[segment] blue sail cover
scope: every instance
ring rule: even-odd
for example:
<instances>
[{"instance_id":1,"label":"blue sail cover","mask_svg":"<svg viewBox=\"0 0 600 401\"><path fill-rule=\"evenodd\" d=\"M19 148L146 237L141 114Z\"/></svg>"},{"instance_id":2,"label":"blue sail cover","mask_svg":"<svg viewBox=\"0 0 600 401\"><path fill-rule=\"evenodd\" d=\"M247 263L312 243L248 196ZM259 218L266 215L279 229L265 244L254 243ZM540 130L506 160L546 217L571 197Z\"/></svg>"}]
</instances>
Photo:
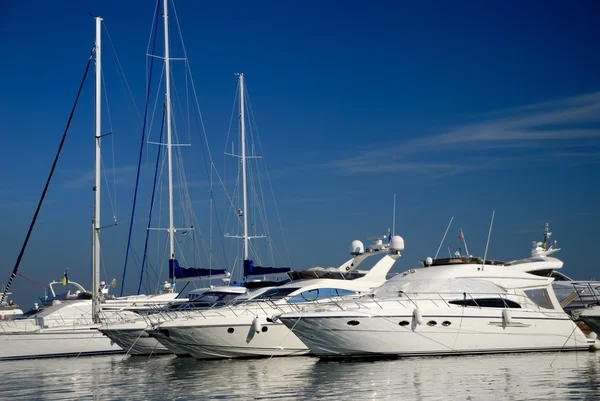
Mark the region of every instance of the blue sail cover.
<instances>
[{"instance_id":1,"label":"blue sail cover","mask_svg":"<svg viewBox=\"0 0 600 401\"><path fill-rule=\"evenodd\" d=\"M173 279L174 278L180 280L192 280L210 278L218 278L225 275L226 271L225 269L219 269L193 268L185 268L181 267L176 259L170 259L169 262L169 278Z\"/></svg>"},{"instance_id":2,"label":"blue sail cover","mask_svg":"<svg viewBox=\"0 0 600 401\"><path fill-rule=\"evenodd\" d=\"M286 273L292 270L288 267L279 268L271 267L255 266L252 260L244 260L244 276L259 275L277 274Z\"/></svg>"}]
</instances>

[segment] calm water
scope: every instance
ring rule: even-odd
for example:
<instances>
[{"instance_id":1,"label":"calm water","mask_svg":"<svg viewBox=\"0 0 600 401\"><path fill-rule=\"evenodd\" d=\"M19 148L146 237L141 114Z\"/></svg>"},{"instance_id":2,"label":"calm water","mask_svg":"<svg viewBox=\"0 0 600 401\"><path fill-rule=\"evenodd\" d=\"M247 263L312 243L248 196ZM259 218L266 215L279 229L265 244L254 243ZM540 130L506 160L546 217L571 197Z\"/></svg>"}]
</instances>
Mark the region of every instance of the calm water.
<instances>
[{"instance_id":1,"label":"calm water","mask_svg":"<svg viewBox=\"0 0 600 401\"><path fill-rule=\"evenodd\" d=\"M0 399L45 400L198 400L207 399L244 400L248 399L275 400L333 399L338 400L382 399L405 400L566 400L573 399L600 400L600 353L570 353L528 354L463 357L424 358L370 361L328 362L309 357L222 361L199 361L189 358L178 358L169 356L148 358L119 356L0 362Z\"/></svg>"}]
</instances>

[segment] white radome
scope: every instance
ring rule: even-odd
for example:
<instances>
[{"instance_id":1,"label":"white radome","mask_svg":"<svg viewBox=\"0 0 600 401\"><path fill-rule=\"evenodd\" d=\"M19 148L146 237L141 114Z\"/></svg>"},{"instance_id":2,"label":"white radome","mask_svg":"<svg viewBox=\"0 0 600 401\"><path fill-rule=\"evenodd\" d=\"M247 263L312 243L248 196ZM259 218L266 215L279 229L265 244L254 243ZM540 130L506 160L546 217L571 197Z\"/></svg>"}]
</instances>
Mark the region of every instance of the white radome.
<instances>
[{"instance_id":1,"label":"white radome","mask_svg":"<svg viewBox=\"0 0 600 401\"><path fill-rule=\"evenodd\" d=\"M390 245L390 249L393 251L403 251L405 246L404 243L404 239L400 236L396 235L391 238Z\"/></svg>"},{"instance_id":2,"label":"white radome","mask_svg":"<svg viewBox=\"0 0 600 401\"><path fill-rule=\"evenodd\" d=\"M350 253L353 255L359 255L364 253L365 251L364 244L359 240L353 240L351 244L350 249Z\"/></svg>"}]
</instances>

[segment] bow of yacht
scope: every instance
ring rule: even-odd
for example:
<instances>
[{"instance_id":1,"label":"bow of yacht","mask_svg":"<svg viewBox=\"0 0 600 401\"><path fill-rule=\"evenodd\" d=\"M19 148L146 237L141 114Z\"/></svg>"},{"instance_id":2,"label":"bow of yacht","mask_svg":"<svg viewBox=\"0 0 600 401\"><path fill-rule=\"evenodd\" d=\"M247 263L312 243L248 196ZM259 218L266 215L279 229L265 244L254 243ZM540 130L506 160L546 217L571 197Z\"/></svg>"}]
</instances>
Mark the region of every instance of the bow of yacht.
<instances>
[{"instance_id":1,"label":"bow of yacht","mask_svg":"<svg viewBox=\"0 0 600 401\"><path fill-rule=\"evenodd\" d=\"M182 355L187 353L178 349L173 352L148 334L148 330L166 320L172 320L190 313L195 310L221 306L237 297L246 293L246 288L238 286L221 286L195 290L190 293L185 303L175 306L171 305L166 307L156 308L145 311L131 321L126 321L104 325L98 330L131 355L166 354L171 352Z\"/></svg>"}]
</instances>

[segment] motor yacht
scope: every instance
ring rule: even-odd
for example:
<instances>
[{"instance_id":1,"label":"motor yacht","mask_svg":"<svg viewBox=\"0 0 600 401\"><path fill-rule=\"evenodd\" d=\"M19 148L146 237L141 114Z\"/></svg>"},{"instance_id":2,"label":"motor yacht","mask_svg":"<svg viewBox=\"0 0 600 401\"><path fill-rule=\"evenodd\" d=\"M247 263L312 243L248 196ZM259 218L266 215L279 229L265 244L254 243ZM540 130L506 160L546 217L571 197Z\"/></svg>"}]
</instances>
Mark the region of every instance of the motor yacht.
<instances>
[{"instance_id":1,"label":"motor yacht","mask_svg":"<svg viewBox=\"0 0 600 401\"><path fill-rule=\"evenodd\" d=\"M409 270L390 280L372 293L363 297L298 308L294 311L276 315L272 319L283 322L315 355L322 357L412 356L427 355L457 355L491 353L573 350L588 349L594 340L587 338L563 310L552 288L553 279L524 272L526 262L512 266L496 265L492 263L454 263Z\"/></svg>"}]
</instances>

